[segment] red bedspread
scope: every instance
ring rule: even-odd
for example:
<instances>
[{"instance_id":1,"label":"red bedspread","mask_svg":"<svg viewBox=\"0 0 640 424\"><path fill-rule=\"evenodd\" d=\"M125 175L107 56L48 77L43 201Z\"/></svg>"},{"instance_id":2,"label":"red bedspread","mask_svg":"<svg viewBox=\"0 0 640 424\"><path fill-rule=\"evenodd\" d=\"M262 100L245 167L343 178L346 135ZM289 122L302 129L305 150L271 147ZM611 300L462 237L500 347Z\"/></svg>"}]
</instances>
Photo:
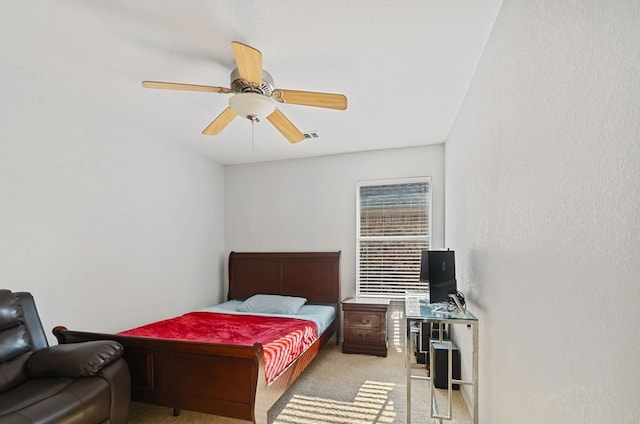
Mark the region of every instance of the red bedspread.
<instances>
[{"instance_id":1,"label":"red bedspread","mask_svg":"<svg viewBox=\"0 0 640 424\"><path fill-rule=\"evenodd\" d=\"M277 375L318 338L317 328L315 322L299 319L263 316L228 314L205 312L192 312L181 316L149 324L119 333L124 335L193 341L212 343L251 346L256 342L262 343L264 350L264 364L267 383L271 382Z\"/></svg>"}]
</instances>

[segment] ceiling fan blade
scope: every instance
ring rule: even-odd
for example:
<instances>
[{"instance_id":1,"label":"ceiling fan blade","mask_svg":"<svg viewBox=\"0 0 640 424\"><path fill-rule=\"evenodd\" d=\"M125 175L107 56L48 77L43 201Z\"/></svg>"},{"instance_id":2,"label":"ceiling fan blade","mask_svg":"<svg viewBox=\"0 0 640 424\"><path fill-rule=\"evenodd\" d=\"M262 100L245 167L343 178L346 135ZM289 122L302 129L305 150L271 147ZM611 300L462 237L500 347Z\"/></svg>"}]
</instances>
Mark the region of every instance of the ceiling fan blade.
<instances>
[{"instance_id":1,"label":"ceiling fan blade","mask_svg":"<svg viewBox=\"0 0 640 424\"><path fill-rule=\"evenodd\" d=\"M190 91L214 92L216 93L230 93L233 91L231 89L223 87L200 85L177 83L166 82L152 81L142 81L142 86L146 88L179 90Z\"/></svg>"},{"instance_id":2,"label":"ceiling fan blade","mask_svg":"<svg viewBox=\"0 0 640 424\"><path fill-rule=\"evenodd\" d=\"M222 131L237 115L234 111L227 107L220 115L213 120L209 126L202 131L202 135L216 135Z\"/></svg>"},{"instance_id":3,"label":"ceiling fan blade","mask_svg":"<svg viewBox=\"0 0 640 424\"><path fill-rule=\"evenodd\" d=\"M276 129L286 138L292 143L296 143L301 141L305 138L303 133L298 130L294 125L280 110L276 108L273 113L272 113L266 117Z\"/></svg>"},{"instance_id":4,"label":"ceiling fan blade","mask_svg":"<svg viewBox=\"0 0 640 424\"><path fill-rule=\"evenodd\" d=\"M280 89L273 90L272 98L281 103L287 103L310 106L340 110L345 110L347 107L347 100L346 96L339 94L315 92Z\"/></svg>"},{"instance_id":5,"label":"ceiling fan blade","mask_svg":"<svg viewBox=\"0 0 640 424\"><path fill-rule=\"evenodd\" d=\"M262 82L262 55L260 51L250 46L234 41L230 44L232 44L233 53L235 58L239 74L241 78L255 85L260 86Z\"/></svg>"}]
</instances>

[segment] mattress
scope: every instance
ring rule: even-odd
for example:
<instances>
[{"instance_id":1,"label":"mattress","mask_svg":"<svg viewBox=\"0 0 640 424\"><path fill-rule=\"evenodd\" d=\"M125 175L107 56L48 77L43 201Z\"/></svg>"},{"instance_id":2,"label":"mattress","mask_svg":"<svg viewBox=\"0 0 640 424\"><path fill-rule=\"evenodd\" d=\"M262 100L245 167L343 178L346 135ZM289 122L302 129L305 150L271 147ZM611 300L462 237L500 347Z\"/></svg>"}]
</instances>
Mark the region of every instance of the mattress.
<instances>
[{"instance_id":1,"label":"mattress","mask_svg":"<svg viewBox=\"0 0 640 424\"><path fill-rule=\"evenodd\" d=\"M318 330L318 334L323 334L336 317L336 311L334 306L313 304L306 304L301 307L297 314L266 314L251 312L241 312L237 310L243 302L239 300L229 300L229 301L213 306L203 308L199 311L235 314L241 314L263 316L268 316L294 318L309 320L315 322Z\"/></svg>"}]
</instances>

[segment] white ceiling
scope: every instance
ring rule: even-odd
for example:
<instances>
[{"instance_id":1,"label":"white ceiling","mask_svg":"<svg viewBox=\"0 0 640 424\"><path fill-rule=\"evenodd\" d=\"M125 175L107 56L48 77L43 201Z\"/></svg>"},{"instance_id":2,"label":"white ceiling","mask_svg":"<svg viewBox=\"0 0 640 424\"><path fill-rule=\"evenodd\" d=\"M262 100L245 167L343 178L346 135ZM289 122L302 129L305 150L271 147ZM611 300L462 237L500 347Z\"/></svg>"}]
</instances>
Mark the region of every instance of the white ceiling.
<instances>
[{"instance_id":1,"label":"white ceiling","mask_svg":"<svg viewBox=\"0 0 640 424\"><path fill-rule=\"evenodd\" d=\"M503 0L329 0L325 1L263 0L55 0L7 0L0 2L0 55L5 61L93 103L106 114L129 120L156 138L184 144L225 164L245 163L441 143L445 141L468 88ZM263 52L263 67L273 75L275 88L340 93L348 97L347 111L283 104L277 107L303 132L317 131L321 138L290 144L266 120L255 125L253 136L250 122L237 117L219 136L204 136L200 133L227 105L229 95L210 93L143 89L139 83L145 79L229 87L229 74L235 66L230 42L236 39Z\"/></svg>"}]
</instances>

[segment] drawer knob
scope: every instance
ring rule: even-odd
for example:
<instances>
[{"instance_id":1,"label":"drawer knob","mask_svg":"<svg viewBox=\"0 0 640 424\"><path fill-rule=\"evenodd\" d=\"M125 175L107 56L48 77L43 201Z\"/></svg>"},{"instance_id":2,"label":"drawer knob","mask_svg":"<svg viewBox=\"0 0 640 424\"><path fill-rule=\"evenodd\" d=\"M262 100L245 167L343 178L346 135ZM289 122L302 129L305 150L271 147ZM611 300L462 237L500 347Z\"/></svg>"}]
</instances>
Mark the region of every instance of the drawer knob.
<instances>
[{"instance_id":1,"label":"drawer knob","mask_svg":"<svg viewBox=\"0 0 640 424\"><path fill-rule=\"evenodd\" d=\"M363 319L360 321L364 324L369 324L369 319Z\"/></svg>"}]
</instances>

